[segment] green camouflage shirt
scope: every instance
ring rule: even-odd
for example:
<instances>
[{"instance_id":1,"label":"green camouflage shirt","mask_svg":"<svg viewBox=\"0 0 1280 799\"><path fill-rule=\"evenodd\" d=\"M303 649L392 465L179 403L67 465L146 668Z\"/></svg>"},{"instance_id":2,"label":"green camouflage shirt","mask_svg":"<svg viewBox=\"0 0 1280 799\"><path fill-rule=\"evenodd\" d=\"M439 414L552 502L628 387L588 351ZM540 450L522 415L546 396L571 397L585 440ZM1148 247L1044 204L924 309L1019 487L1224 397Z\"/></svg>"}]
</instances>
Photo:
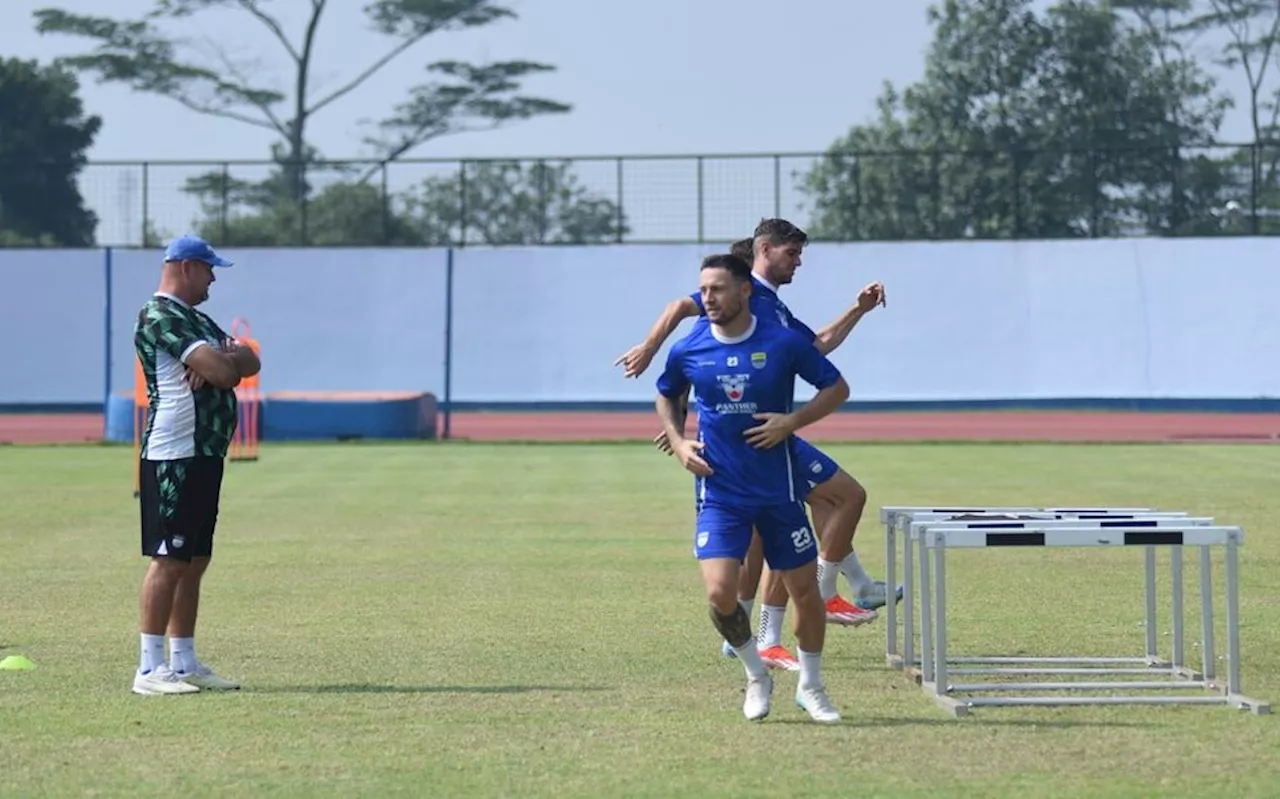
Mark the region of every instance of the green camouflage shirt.
<instances>
[{"instance_id":1,"label":"green camouflage shirt","mask_svg":"<svg viewBox=\"0 0 1280 799\"><path fill-rule=\"evenodd\" d=\"M229 337L210 317L172 296L157 293L140 309L134 336L135 348L145 376L149 406L147 422L141 445L141 458L152 460L169 460L198 456L225 458L238 420L236 396L233 389L222 389L207 385L194 392L185 381L185 359L202 341L217 348Z\"/></svg>"}]
</instances>

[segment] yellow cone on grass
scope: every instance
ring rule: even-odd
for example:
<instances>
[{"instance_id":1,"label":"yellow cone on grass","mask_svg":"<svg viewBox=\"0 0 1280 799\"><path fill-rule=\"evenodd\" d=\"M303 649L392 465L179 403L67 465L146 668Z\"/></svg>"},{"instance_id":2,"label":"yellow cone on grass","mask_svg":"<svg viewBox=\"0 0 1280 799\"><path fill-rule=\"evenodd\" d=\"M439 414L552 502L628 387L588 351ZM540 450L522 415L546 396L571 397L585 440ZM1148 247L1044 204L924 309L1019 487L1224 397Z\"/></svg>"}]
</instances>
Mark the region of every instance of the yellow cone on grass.
<instances>
[{"instance_id":1,"label":"yellow cone on grass","mask_svg":"<svg viewBox=\"0 0 1280 799\"><path fill-rule=\"evenodd\" d=\"M0 660L0 670L19 671L25 671L34 670L36 667L34 663L23 655L12 655Z\"/></svg>"}]
</instances>

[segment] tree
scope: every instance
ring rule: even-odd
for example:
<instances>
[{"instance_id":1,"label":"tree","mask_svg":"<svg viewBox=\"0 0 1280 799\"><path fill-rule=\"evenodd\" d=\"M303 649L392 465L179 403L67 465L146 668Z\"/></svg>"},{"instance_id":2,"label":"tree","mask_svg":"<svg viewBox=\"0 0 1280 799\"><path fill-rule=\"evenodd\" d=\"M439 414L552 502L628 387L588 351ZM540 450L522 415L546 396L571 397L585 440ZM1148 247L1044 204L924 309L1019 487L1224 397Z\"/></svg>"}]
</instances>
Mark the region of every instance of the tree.
<instances>
[{"instance_id":1,"label":"tree","mask_svg":"<svg viewBox=\"0 0 1280 799\"><path fill-rule=\"evenodd\" d=\"M1116 4L1149 24L1153 16L1160 15L1165 36L1182 50L1188 49L1193 41L1208 33L1218 33L1222 43L1213 62L1219 68L1240 74L1245 84L1245 102L1252 135L1251 147L1237 150L1216 161L1226 178L1219 192L1224 205L1227 200L1243 201L1263 210L1280 206L1280 148L1273 143L1280 138L1280 87L1273 81L1280 62L1280 4L1269 0L1116 0ZM1273 217L1264 221L1252 213L1247 227L1235 225L1236 232L1275 232L1279 229Z\"/></svg>"},{"instance_id":2,"label":"tree","mask_svg":"<svg viewBox=\"0 0 1280 799\"><path fill-rule=\"evenodd\" d=\"M40 66L37 62L0 58L0 245L46 245L77 247L94 245L97 216L86 208L75 179L86 163L86 153L102 126L100 117L85 114L75 74L56 66Z\"/></svg>"},{"instance_id":3,"label":"tree","mask_svg":"<svg viewBox=\"0 0 1280 799\"><path fill-rule=\"evenodd\" d=\"M813 204L812 232L819 238L927 238L1112 235L1134 226L1153 231L1178 227L1187 213L1199 213L1220 175L1199 162L1189 169L1181 161L1182 148L1212 142L1229 101L1191 58L1174 51L1159 57L1154 39L1105 4L1066 0L1037 15L1031 0L949 0L928 12L934 32L922 81L901 91L887 85L879 100L875 120L852 128L805 177L803 187Z\"/></svg>"},{"instance_id":4,"label":"tree","mask_svg":"<svg viewBox=\"0 0 1280 799\"><path fill-rule=\"evenodd\" d=\"M318 113L332 110L387 66L432 35L483 27L516 17L514 11L492 0L371 0L363 11L373 29L388 39L385 51L328 92L313 93L314 72L321 58L315 40L331 0L310 0L304 4L306 22L297 38L289 36L279 16L270 12L271 0L156 0L156 8L139 20L123 20L74 14L53 7L34 11L40 33L74 35L98 42L95 51L62 60L68 66L138 90L166 97L197 113L234 120L275 132L281 138L271 149L279 170L257 187L241 187L261 198L265 193L299 203L310 193L305 167L319 159L307 138L307 125ZM385 162L401 157L427 141L446 135L489 129L542 115L568 113L570 105L519 93L523 79L554 70L549 64L523 60L473 64L447 59L427 64L426 71L437 78L414 87L364 141L372 149L375 161ZM289 96L269 86L260 69L215 46L213 56L201 59L159 28L160 20L183 20L213 9L235 9L270 33L287 59L294 89ZM201 196L220 190L217 174L190 180L187 190ZM374 165L361 178L377 173Z\"/></svg>"},{"instance_id":5,"label":"tree","mask_svg":"<svg viewBox=\"0 0 1280 799\"><path fill-rule=\"evenodd\" d=\"M406 196L406 207L417 223L425 241L432 244L478 241L490 245L545 244L590 244L620 241L629 230L619 206L610 199L594 194L579 183L568 162L550 163L539 161L526 166L516 162L485 162L466 162L458 176L431 177Z\"/></svg>"},{"instance_id":6,"label":"tree","mask_svg":"<svg viewBox=\"0 0 1280 799\"><path fill-rule=\"evenodd\" d=\"M379 188L365 182L339 181L325 186L301 204L279 197L252 209L229 207L224 210L206 201L203 218L195 222L194 227L198 233L225 246L260 247L295 245L331 246L412 246L425 244L416 221L394 210L392 200L384 198Z\"/></svg>"},{"instance_id":7,"label":"tree","mask_svg":"<svg viewBox=\"0 0 1280 799\"><path fill-rule=\"evenodd\" d=\"M629 231L618 204L581 186L569 163L466 162L456 174L429 178L408 190L385 197L379 188L353 178L356 169L346 169L348 179L331 182L302 204L274 201L269 197L249 197L250 192L237 183L228 194L253 201L251 205L221 207L209 200L195 229L227 246L267 246L302 244L325 246L441 246L476 242L492 245L541 244L585 244L618 241Z\"/></svg>"}]
</instances>

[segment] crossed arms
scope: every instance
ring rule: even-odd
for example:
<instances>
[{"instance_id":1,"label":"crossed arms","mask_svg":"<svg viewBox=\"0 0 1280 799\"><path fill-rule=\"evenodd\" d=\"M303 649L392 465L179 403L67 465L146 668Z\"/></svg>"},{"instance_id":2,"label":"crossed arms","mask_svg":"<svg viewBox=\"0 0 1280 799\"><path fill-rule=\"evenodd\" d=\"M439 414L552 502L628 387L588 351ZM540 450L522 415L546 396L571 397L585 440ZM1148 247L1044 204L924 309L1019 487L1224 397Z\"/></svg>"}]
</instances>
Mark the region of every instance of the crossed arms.
<instances>
[{"instance_id":1,"label":"crossed arms","mask_svg":"<svg viewBox=\"0 0 1280 799\"><path fill-rule=\"evenodd\" d=\"M198 390L207 384L223 389L234 389L243 378L257 374L261 367L260 361L253 349L227 337L219 348L205 344L194 348L187 355L184 363L187 369L187 381L193 390Z\"/></svg>"}]
</instances>

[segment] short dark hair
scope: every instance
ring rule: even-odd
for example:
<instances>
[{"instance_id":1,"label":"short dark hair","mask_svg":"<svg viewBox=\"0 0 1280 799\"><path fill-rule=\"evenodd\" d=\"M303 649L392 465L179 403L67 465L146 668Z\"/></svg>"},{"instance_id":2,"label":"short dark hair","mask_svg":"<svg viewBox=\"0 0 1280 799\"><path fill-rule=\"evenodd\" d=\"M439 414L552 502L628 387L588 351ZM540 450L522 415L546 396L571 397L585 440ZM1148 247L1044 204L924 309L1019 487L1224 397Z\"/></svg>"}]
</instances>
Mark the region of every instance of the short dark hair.
<instances>
[{"instance_id":1,"label":"short dark hair","mask_svg":"<svg viewBox=\"0 0 1280 799\"><path fill-rule=\"evenodd\" d=\"M797 244L802 247L806 245L808 241L807 233L803 230L785 219L775 218L767 218L761 220L755 229L753 239L758 240L765 237L772 246L777 246L785 244Z\"/></svg>"},{"instance_id":2,"label":"short dark hair","mask_svg":"<svg viewBox=\"0 0 1280 799\"><path fill-rule=\"evenodd\" d=\"M744 238L733 243L730 250L730 254L734 255L750 263L754 258L754 238Z\"/></svg>"},{"instance_id":3,"label":"short dark hair","mask_svg":"<svg viewBox=\"0 0 1280 799\"><path fill-rule=\"evenodd\" d=\"M734 280L739 283L750 281L751 277L751 266L746 260L733 253L709 255L702 262L701 269L721 268L729 271Z\"/></svg>"}]
</instances>

